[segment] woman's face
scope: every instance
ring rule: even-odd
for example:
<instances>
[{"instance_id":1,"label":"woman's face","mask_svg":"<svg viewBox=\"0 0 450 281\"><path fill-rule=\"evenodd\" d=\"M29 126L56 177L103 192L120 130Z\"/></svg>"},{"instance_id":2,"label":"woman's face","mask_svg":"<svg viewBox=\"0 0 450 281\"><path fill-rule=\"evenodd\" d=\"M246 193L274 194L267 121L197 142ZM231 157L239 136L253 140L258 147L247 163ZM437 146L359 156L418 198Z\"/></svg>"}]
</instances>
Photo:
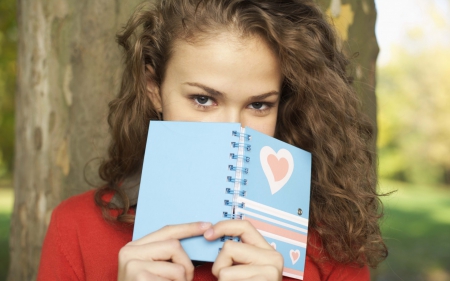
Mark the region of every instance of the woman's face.
<instances>
[{"instance_id":1,"label":"woman's face","mask_svg":"<svg viewBox=\"0 0 450 281\"><path fill-rule=\"evenodd\" d=\"M271 136L275 133L276 122L281 90L282 76L279 61L273 52L264 41L257 37L240 38L230 33L224 33L219 36L193 44L178 40L174 47L173 55L168 63L164 80L161 86L161 102L157 101L156 105L162 111L164 120L183 121L218 122L237 122Z\"/></svg>"}]
</instances>

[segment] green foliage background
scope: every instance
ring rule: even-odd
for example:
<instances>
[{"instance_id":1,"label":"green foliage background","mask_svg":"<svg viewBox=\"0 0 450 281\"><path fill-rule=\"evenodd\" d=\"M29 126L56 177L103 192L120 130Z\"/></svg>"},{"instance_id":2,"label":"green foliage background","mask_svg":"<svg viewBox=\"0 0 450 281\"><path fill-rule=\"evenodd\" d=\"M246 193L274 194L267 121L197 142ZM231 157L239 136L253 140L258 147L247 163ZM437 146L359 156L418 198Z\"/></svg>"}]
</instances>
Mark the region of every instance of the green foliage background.
<instances>
[{"instance_id":1,"label":"green foliage background","mask_svg":"<svg viewBox=\"0 0 450 281\"><path fill-rule=\"evenodd\" d=\"M379 127L378 150L380 162L379 169L380 178L388 178L418 184L437 184L450 185L450 65L447 60L450 56L450 47L440 46L435 46L414 52L399 48L393 52L393 58L390 63L379 68L378 73L377 96L380 109L378 115Z\"/></svg>"},{"instance_id":2,"label":"green foliage background","mask_svg":"<svg viewBox=\"0 0 450 281\"><path fill-rule=\"evenodd\" d=\"M12 0L1 0L0 3L0 178L11 175L13 164L14 142L14 103L16 68L17 46L17 34L16 11L16 1Z\"/></svg>"}]
</instances>

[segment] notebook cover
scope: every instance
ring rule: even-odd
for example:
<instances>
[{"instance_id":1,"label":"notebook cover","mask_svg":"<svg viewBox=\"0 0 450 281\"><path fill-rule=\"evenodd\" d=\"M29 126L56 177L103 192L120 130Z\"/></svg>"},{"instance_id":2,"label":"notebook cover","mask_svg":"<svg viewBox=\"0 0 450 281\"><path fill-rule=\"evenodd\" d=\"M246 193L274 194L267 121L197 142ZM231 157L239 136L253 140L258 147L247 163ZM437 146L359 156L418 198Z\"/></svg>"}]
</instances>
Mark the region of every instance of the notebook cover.
<instances>
[{"instance_id":1,"label":"notebook cover","mask_svg":"<svg viewBox=\"0 0 450 281\"><path fill-rule=\"evenodd\" d=\"M226 188L234 189L234 183L227 181L228 176L234 177L237 173L228 169L229 165L236 165L236 160L230 158L230 153L237 153L238 149L231 146L231 142L238 142L239 138L232 135L232 131L240 131L240 123L214 123L151 121L148 135L137 208L133 240L140 238L167 225L199 221L207 221L213 223L228 219L222 216L224 211L229 211L230 207L224 205L224 199L231 199L230 195L225 193ZM242 174L242 178L247 180L247 185L241 185L241 189L246 191L246 197L239 197L238 202L245 202L245 207L237 210L256 227L269 243L278 251L283 254L285 265L284 275L301 279L303 274L306 254L306 240L310 193L311 154L300 149L246 127L244 132L251 135L251 140L245 143L251 145L250 151L245 150L245 156L250 157L250 162L243 162L244 167L248 168L248 174ZM223 244L220 240L210 242L200 236L181 240L183 248L192 260L213 262Z\"/></svg>"}]
</instances>

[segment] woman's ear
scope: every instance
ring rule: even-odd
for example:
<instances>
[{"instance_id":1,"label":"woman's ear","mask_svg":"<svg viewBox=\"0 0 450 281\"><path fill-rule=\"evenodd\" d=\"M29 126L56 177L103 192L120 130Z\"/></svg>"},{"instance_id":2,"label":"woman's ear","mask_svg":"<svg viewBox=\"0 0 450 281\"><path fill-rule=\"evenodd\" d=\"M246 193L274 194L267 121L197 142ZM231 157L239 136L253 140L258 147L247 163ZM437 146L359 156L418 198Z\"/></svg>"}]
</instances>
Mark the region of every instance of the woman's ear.
<instances>
[{"instance_id":1,"label":"woman's ear","mask_svg":"<svg viewBox=\"0 0 450 281\"><path fill-rule=\"evenodd\" d=\"M147 94L148 98L150 99L156 110L160 113L162 113L162 105L160 92L159 87L151 77L154 77L155 72L154 71L153 67L149 65L146 65L146 72L147 70L150 74L151 75L147 75L147 82L146 86Z\"/></svg>"}]
</instances>

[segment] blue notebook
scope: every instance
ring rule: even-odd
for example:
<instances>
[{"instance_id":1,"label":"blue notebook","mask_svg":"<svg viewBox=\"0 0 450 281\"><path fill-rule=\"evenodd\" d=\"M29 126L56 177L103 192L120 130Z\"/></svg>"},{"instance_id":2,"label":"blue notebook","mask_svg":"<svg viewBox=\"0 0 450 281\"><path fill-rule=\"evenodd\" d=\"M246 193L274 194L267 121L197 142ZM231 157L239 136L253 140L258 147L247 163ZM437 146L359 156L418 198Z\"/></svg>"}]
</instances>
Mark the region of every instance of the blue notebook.
<instances>
[{"instance_id":1,"label":"blue notebook","mask_svg":"<svg viewBox=\"0 0 450 281\"><path fill-rule=\"evenodd\" d=\"M214 123L151 121L149 129L135 220L133 240L138 239L167 225L199 221L206 221L214 224L222 220L235 219L248 220L284 258L284 266L283 275L303 280L308 228L311 170L311 154L303 150L249 128L241 128L240 123ZM192 260L213 262L216 258L224 240L208 241L200 236L181 240L182 246Z\"/></svg>"}]
</instances>

